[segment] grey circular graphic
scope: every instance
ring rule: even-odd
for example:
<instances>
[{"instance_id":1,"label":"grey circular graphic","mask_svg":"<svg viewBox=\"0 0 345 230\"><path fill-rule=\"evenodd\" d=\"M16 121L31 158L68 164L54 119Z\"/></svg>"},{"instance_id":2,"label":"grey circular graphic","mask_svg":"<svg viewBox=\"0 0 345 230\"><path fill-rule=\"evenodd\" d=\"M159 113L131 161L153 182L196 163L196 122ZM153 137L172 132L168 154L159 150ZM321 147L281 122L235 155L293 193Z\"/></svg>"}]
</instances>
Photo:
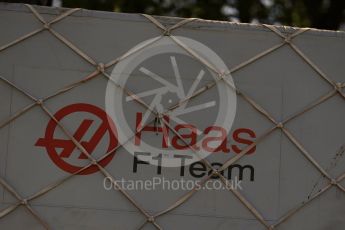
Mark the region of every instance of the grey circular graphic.
<instances>
[{"instance_id":1,"label":"grey circular graphic","mask_svg":"<svg viewBox=\"0 0 345 230\"><path fill-rule=\"evenodd\" d=\"M206 157L216 149L230 130L236 113L236 91L227 84L234 85L231 74L225 75L228 84L218 79L219 75L198 60L168 37L162 38L129 56L117 64L114 68L107 86L105 102L107 112L116 124L119 143L130 153L149 163L166 167L180 167L183 157L183 164L187 165ZM209 48L197 41L184 37L175 37L222 73L229 73L228 69L222 60ZM135 50L152 41L148 40L133 48ZM205 89L207 85L211 85L216 80L218 82L212 87ZM136 99L137 99L144 103L138 103Z\"/></svg>"}]
</instances>

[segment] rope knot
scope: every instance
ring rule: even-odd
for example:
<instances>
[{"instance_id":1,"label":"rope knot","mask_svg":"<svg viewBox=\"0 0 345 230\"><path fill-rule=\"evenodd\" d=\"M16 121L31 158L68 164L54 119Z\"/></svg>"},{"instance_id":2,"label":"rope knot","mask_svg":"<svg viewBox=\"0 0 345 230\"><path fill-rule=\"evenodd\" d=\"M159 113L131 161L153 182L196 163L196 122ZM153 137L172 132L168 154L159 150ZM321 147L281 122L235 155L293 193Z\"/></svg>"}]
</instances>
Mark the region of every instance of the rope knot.
<instances>
[{"instance_id":1,"label":"rope knot","mask_svg":"<svg viewBox=\"0 0 345 230\"><path fill-rule=\"evenodd\" d=\"M99 63L97 67L97 70L100 72L104 72L105 70L105 65L103 63Z\"/></svg>"},{"instance_id":2,"label":"rope knot","mask_svg":"<svg viewBox=\"0 0 345 230\"><path fill-rule=\"evenodd\" d=\"M41 105L43 104L43 99L37 99L36 102L36 104Z\"/></svg>"},{"instance_id":3,"label":"rope knot","mask_svg":"<svg viewBox=\"0 0 345 230\"><path fill-rule=\"evenodd\" d=\"M43 27L45 27L43 28L49 30L50 28L50 24L49 23L45 23Z\"/></svg>"},{"instance_id":4,"label":"rope knot","mask_svg":"<svg viewBox=\"0 0 345 230\"><path fill-rule=\"evenodd\" d=\"M149 216L147 220L149 220L147 221L151 223L154 222L154 216Z\"/></svg>"},{"instance_id":5,"label":"rope knot","mask_svg":"<svg viewBox=\"0 0 345 230\"><path fill-rule=\"evenodd\" d=\"M218 74L218 80L222 80L225 76L226 75L223 71L219 73Z\"/></svg>"},{"instance_id":6,"label":"rope knot","mask_svg":"<svg viewBox=\"0 0 345 230\"><path fill-rule=\"evenodd\" d=\"M220 174L219 170L218 169L214 169L213 172L214 177L215 176L219 176Z\"/></svg>"},{"instance_id":7,"label":"rope knot","mask_svg":"<svg viewBox=\"0 0 345 230\"><path fill-rule=\"evenodd\" d=\"M170 36L171 34L171 33L170 29L166 29L163 34L165 36Z\"/></svg>"},{"instance_id":8,"label":"rope knot","mask_svg":"<svg viewBox=\"0 0 345 230\"><path fill-rule=\"evenodd\" d=\"M334 84L336 85L335 86L336 90L338 90L338 91L342 89L343 85L342 83L338 82Z\"/></svg>"},{"instance_id":9,"label":"rope knot","mask_svg":"<svg viewBox=\"0 0 345 230\"><path fill-rule=\"evenodd\" d=\"M277 128L281 128L280 129L284 127L283 123L281 122L280 121L277 125Z\"/></svg>"},{"instance_id":10,"label":"rope knot","mask_svg":"<svg viewBox=\"0 0 345 230\"><path fill-rule=\"evenodd\" d=\"M21 199L21 204L23 205L27 205L28 204L27 199L23 199L22 201Z\"/></svg>"},{"instance_id":11,"label":"rope knot","mask_svg":"<svg viewBox=\"0 0 345 230\"><path fill-rule=\"evenodd\" d=\"M291 38L289 37L287 37L284 39L285 43L291 43Z\"/></svg>"}]
</instances>

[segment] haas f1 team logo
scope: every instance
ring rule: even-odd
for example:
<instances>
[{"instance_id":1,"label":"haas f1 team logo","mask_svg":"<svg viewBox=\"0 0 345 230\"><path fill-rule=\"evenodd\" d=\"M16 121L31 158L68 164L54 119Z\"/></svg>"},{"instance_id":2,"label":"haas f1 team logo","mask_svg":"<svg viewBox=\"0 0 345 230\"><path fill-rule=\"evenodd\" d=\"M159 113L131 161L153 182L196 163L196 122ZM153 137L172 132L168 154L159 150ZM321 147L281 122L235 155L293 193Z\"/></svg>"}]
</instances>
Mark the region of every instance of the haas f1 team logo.
<instances>
[{"instance_id":1,"label":"haas f1 team logo","mask_svg":"<svg viewBox=\"0 0 345 230\"><path fill-rule=\"evenodd\" d=\"M90 104L79 103L77 104L72 104L62 108L54 114L54 116L58 122L70 118L68 117L76 116L78 121L78 113L87 114L96 118L94 119L85 119L76 123L77 127L73 135L74 139L80 143L89 154L92 154L101 141L107 137L108 137L108 148L100 155L106 157L99 158L98 164L103 167L107 166L114 156L115 152L114 151L118 144L116 128L112 121L102 109ZM38 146L45 147L51 160L60 168L65 171L72 174L81 171L77 174L82 175L92 174L96 172L100 169L95 165L90 165L87 169L81 170L84 167L90 164L87 156L78 149L71 139L67 137L62 137L65 139L60 139L56 137L58 128L58 123L53 119L51 119L46 127L45 137L38 139L35 145ZM85 138L90 132L92 126L94 126L95 130L89 137ZM84 165L76 165L76 162L82 163ZM98 127L95 123L99 123ZM59 148L61 151L57 152Z\"/></svg>"},{"instance_id":2,"label":"haas f1 team logo","mask_svg":"<svg viewBox=\"0 0 345 230\"><path fill-rule=\"evenodd\" d=\"M123 149L134 156L134 162L141 161L150 164L167 167L178 167L191 164L205 158L214 152L229 152L225 145L229 145L228 138L236 113L236 89L229 70L221 58L211 49L199 42L189 38L177 36L174 38L179 40L193 51L193 55L180 47L168 37L144 41L129 51L130 55L115 65L107 85L105 96L105 106L106 112L95 106L87 104L75 104L64 107L55 114L57 121L66 120L70 124L72 135L95 159L100 159L99 164L103 167L109 164L114 155L109 153L106 157L100 158L94 155L100 154L100 146L109 145L102 154L113 150L120 143L126 143ZM90 174L98 171L97 165L93 165L79 173L89 162L86 156L80 152L69 138L59 136L56 131L57 123L52 119L47 126L45 137L38 140L36 145L46 148L49 156L56 165L69 173ZM94 120L88 119L81 120L75 119L81 113L86 113L96 118ZM115 123L118 129L116 132Z\"/></svg>"}]
</instances>

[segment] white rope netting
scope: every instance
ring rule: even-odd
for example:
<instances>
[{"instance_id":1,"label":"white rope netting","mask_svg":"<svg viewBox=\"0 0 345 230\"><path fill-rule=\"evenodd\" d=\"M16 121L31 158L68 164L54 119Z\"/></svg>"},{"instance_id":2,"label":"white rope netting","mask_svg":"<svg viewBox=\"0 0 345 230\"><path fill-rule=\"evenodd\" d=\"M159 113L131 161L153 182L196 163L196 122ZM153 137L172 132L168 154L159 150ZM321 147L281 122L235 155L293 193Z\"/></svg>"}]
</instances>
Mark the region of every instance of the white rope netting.
<instances>
[{"instance_id":1,"label":"white rope netting","mask_svg":"<svg viewBox=\"0 0 345 230\"><path fill-rule=\"evenodd\" d=\"M190 55L213 72L217 74L219 78L200 89L192 95L182 100L170 108L164 113L159 114L153 110L133 92L118 85L116 86L122 89L123 93L129 96L146 110L150 111L154 116L159 118L169 129L183 141L185 140L162 118L166 113L179 107L188 101L196 98L219 83L223 83L235 90L238 95L271 123L271 127L262 134L256 138L255 142L248 146L240 153L226 161L220 168L216 169L205 159L200 160L214 173L202 179L202 184L206 183L212 176L218 176L224 185L229 181L220 173L242 158L255 146L258 145L275 131L280 130L298 149L303 156L327 181L326 186L315 193L306 201L304 201L283 215L273 224L268 223L263 214L259 211L254 202L249 200L239 190L229 189L229 193L233 194L252 215L257 220L268 230L277 229L298 212L333 187L345 193L345 188L341 184L345 177L345 172L337 177L333 177L321 165L287 127L286 124L334 97L345 99L344 82L335 82L304 54L293 41L297 37L311 29L305 28L298 29L293 33L287 36L276 27L269 25L261 25L282 39L280 43L254 56L232 68L229 73L223 73L185 44L174 35L175 31L190 23L203 20L192 18L182 20L170 27L165 26L153 16L141 15L158 28L160 36L139 48L126 53L104 64L96 61L63 35L55 30L54 26L81 9L70 9L48 22L32 5L26 5L37 20L41 23L41 27L0 47L0 52L6 51L44 31L48 32L93 67L94 71L86 76L81 80L72 83L43 98L36 98L26 89L20 87L4 77L0 76L1 83L8 85L30 99L32 103L19 110L6 119L0 122L0 129L5 127L34 108L39 107L49 118L54 120L62 131L89 160L90 164L72 174L41 189L29 196L24 197L4 178L0 178L0 183L6 191L13 195L18 201L14 204L10 205L0 211L0 219L5 218L22 206L46 229L53 228L30 203L34 200L48 193L91 166L97 166L104 177L110 177L120 193L142 214L145 219L136 229L140 229L147 225L152 225L159 230L165 228L156 221L162 216L170 212L186 202L198 191L196 188L189 191L177 199L174 203L157 213L151 213L116 183L116 175L112 175L109 171L100 165L100 161L123 146L118 146L97 159L90 154L76 138L54 116L51 110L46 106L46 102L75 88L82 87L84 83L96 78L103 78L112 80L107 70L136 52L150 45L165 36L169 38ZM307 105L301 110L282 120L277 120L254 99L240 89L235 87L227 80L227 76L245 68L260 59L278 50L283 47L287 47L294 52L319 75L319 77L333 88L321 97L315 99L313 103ZM195 149L190 148L194 154L199 154ZM129 141L134 137L130 137L127 141Z\"/></svg>"}]
</instances>

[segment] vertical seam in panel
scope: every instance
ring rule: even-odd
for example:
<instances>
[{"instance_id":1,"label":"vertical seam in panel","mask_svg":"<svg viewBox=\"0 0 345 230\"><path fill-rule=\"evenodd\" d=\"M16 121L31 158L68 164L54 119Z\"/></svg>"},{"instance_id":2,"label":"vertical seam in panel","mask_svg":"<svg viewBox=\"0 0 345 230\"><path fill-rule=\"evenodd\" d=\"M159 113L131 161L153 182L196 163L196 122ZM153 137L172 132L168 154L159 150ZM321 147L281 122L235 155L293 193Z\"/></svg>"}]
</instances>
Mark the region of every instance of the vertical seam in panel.
<instances>
[{"instance_id":1,"label":"vertical seam in panel","mask_svg":"<svg viewBox=\"0 0 345 230\"><path fill-rule=\"evenodd\" d=\"M282 130L279 130L280 134L280 138L279 157L279 168L278 172L279 176L278 185L278 194L277 211L278 215L277 217L278 219L280 214L281 190L281 177L282 159L282 152L283 138L283 134ZM284 115L284 92L285 94L284 87L284 80L285 78L283 76L281 83L281 112L280 117L281 115L281 121L285 119L283 117Z\"/></svg>"},{"instance_id":2,"label":"vertical seam in panel","mask_svg":"<svg viewBox=\"0 0 345 230\"><path fill-rule=\"evenodd\" d=\"M7 162L8 154L9 150L10 134L12 123L11 121L8 125L7 135L7 139L5 151L4 158L4 167L3 174L4 172L4 177L6 180ZM11 86L10 89L10 96L9 103L10 101L9 112L10 117L12 113L13 93L14 90ZM12 80L14 80L15 68L15 63L14 65L13 63L11 72ZM4 203L5 201L5 189L3 189L2 195L2 199Z\"/></svg>"}]
</instances>

